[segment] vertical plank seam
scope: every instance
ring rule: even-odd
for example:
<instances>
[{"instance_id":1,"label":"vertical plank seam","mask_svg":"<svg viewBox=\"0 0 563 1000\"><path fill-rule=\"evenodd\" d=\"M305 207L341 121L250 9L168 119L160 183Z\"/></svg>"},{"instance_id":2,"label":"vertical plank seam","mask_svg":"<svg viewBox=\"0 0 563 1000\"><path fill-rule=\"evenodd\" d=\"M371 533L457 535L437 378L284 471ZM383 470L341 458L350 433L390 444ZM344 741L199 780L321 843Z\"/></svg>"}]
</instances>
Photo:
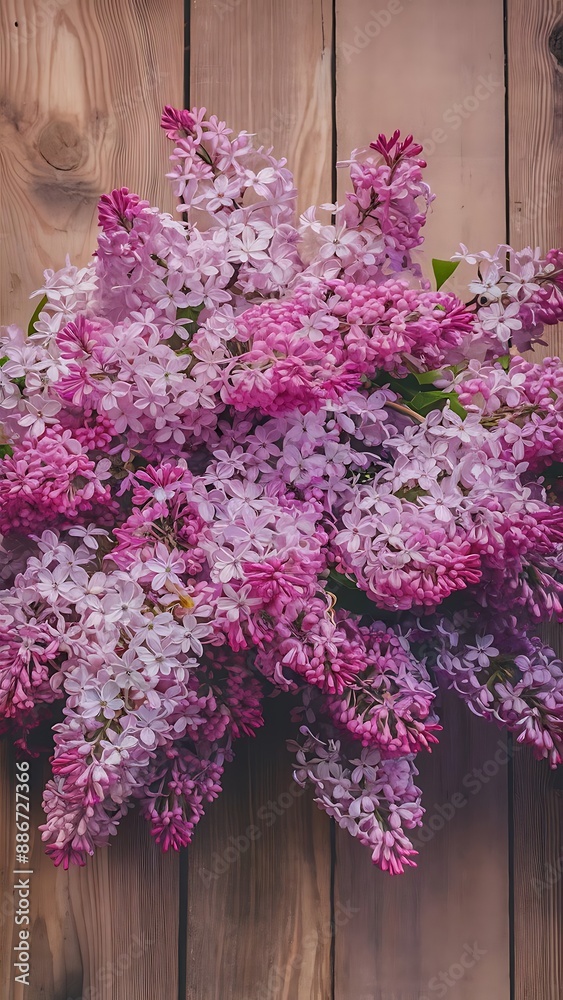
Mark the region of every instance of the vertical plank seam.
<instances>
[{"instance_id":1,"label":"vertical plank seam","mask_svg":"<svg viewBox=\"0 0 563 1000\"><path fill-rule=\"evenodd\" d=\"M178 871L178 905L179 909L178 922L177 969L178 975L178 1000L187 1000L187 984L188 920L189 890L189 848L185 847L180 852ZM183 107L190 108L191 74L191 0L184 0L183 76Z\"/></svg>"},{"instance_id":2,"label":"vertical plank seam","mask_svg":"<svg viewBox=\"0 0 563 1000\"><path fill-rule=\"evenodd\" d=\"M514 763L513 759L514 743L512 736L508 733L507 742L507 749L509 753L509 759L507 771L507 818L508 908L509 994L510 1000L515 1000L516 983L515 978L515 897L514 830ZM510 0L503 0L504 91L504 162L505 184L505 218L506 240L510 245L511 235L510 140L509 97L509 68L508 9Z\"/></svg>"},{"instance_id":3,"label":"vertical plank seam","mask_svg":"<svg viewBox=\"0 0 563 1000\"><path fill-rule=\"evenodd\" d=\"M509 111L509 52L508 29L508 8L510 0L503 0L503 36L504 58L504 160L505 186L505 222L507 243L510 243L511 235L511 203L510 180L510 134Z\"/></svg>"},{"instance_id":4,"label":"vertical plank seam","mask_svg":"<svg viewBox=\"0 0 563 1000\"><path fill-rule=\"evenodd\" d=\"M337 0L332 0L331 9L332 24L331 29L331 116L332 120L331 137L331 198L334 204L337 200L337 168L338 150L337 146L338 138L337 107L337 77L336 54L337 10ZM321 17L322 15L322 4L323 0L321 0Z\"/></svg>"},{"instance_id":5,"label":"vertical plank seam","mask_svg":"<svg viewBox=\"0 0 563 1000\"><path fill-rule=\"evenodd\" d=\"M337 64L336 60L337 6L337 0L331 0L331 71L330 75L331 101L331 201L336 205L338 196L337 189L338 130L337 115ZM334 819L330 820L330 906L331 936L329 961L330 965L330 990L331 1000L336 1000L336 930L335 913L336 869L337 860L336 853L336 827ZM323 0L321 0L321 17L322 7Z\"/></svg>"},{"instance_id":6,"label":"vertical plank seam","mask_svg":"<svg viewBox=\"0 0 563 1000\"><path fill-rule=\"evenodd\" d=\"M190 108L191 94L191 0L184 0L184 59L183 63L184 69L183 85L184 105L185 108Z\"/></svg>"}]
</instances>

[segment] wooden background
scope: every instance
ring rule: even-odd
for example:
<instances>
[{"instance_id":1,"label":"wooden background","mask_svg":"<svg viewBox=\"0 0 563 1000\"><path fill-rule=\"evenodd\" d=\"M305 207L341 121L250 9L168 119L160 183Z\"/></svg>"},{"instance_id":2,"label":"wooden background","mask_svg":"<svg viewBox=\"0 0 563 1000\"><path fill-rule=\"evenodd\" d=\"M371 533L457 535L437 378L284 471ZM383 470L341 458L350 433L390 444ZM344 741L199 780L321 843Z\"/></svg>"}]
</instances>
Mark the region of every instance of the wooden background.
<instances>
[{"instance_id":1,"label":"wooden background","mask_svg":"<svg viewBox=\"0 0 563 1000\"><path fill-rule=\"evenodd\" d=\"M563 154L563 12L556 0L333 0L149 0L2 0L0 43L0 285L2 322L28 322L30 292L41 284L42 268L86 260L94 247L97 198L108 187L125 184L169 210L174 206L164 179L167 151L157 125L162 103L182 104L184 94L287 155L301 191L301 207L331 199L336 188L335 161L382 130L412 130L426 145L429 180L438 196L427 229L427 251L447 258L461 240L476 250L511 238L515 245L540 244L546 249L563 241L563 210L559 192ZM79 871L58 872L44 859L37 834L33 842L31 986L13 984L14 929L12 896L14 764L8 747L3 746L0 827L0 995L7 1000L376 1000L559 1000L563 995L562 912L563 826L561 779L520 751L507 766L500 732L473 719L457 701L444 705L446 729L440 748L424 764L422 779L428 813L418 869L394 880L373 869L367 852L331 826L307 796L292 796L290 766L283 744L282 707L273 715L267 732L245 747L227 774L227 789L202 822L192 847L182 857L162 856L134 815L126 820L114 844ZM41 765L33 769L35 823L40 823ZM563 350L554 338L550 352Z\"/></svg>"}]
</instances>

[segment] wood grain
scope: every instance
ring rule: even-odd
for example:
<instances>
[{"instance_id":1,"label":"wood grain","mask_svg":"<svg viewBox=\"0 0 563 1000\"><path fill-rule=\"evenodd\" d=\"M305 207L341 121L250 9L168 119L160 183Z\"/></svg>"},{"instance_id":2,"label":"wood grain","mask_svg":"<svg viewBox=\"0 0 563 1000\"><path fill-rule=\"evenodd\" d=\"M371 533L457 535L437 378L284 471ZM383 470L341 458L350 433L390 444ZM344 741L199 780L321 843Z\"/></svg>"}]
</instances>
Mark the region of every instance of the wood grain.
<instances>
[{"instance_id":1,"label":"wood grain","mask_svg":"<svg viewBox=\"0 0 563 1000\"><path fill-rule=\"evenodd\" d=\"M202 822L188 855L187 1000L420 1000L455 970L447 995L455 1000L509 1000L508 785L499 732L471 718L463 706L449 698L441 747L423 762L421 778L430 823L417 870L395 881L372 868L367 852L338 831L333 901L329 824L306 795L295 797L285 743L284 705L274 703L268 729L244 747L226 775L226 790ZM162 103L182 103L183 2L175 0L2 0L0 24L0 320L27 322L30 292L40 285L43 267L62 265L67 251L76 263L85 262L94 246L96 201L103 190L122 183L170 210L174 203L162 180L168 151L156 125ZM461 240L473 248L491 247L505 238L503 11L502 0L384 0L336 0L337 144L341 158L382 130L412 131L425 143L430 184L438 195L427 228L426 258L448 256ZM45 861L36 833L33 840L32 927L33 974L30 989L15 991L12 976L13 758L6 746L0 748L2 822L0 828L0 994L8 1000L122 1000L177 997L178 860L161 856L134 815L127 818L114 845L81 870L62 874ZM300 208L332 198L332 1L321 0L191 0L191 98L287 157L300 189ZM559 245L563 240L563 203L560 196L563 150L563 15L560 0L507 0L510 228L513 245ZM563 995L562 890L563 812L561 779L521 752L513 765L515 1000L558 1000ZM477 959L457 982L457 969L476 943ZM544 353L562 353L563 332L559 330ZM34 827L39 823L39 770L35 770ZM334 945L334 996L330 952Z\"/></svg>"},{"instance_id":2,"label":"wood grain","mask_svg":"<svg viewBox=\"0 0 563 1000\"><path fill-rule=\"evenodd\" d=\"M33 309L27 298L41 283L43 267L60 267L68 252L74 263L84 263L95 247L97 199L103 191L123 184L169 209L174 203L163 175L167 167L167 149L158 125L162 103L182 103L183 67L183 3L179 0L125 3L112 0L4 0L0 15L0 210L0 322L26 322ZM44 857L38 835L34 834L31 927L32 980L30 986L14 988L10 954L13 942L13 913L0 923L1 993L6 1000L74 1000L130 1000L131 996L173 997L177 996L178 858L163 857L140 822L132 816L124 822L115 846L100 852L84 869L67 874L56 870ZM3 750L2 771L3 818L0 856L3 895L10 893L13 862L13 762ZM37 774L33 802L35 831L40 819L40 781Z\"/></svg>"},{"instance_id":3,"label":"wood grain","mask_svg":"<svg viewBox=\"0 0 563 1000\"><path fill-rule=\"evenodd\" d=\"M563 244L563 201L561 197L563 163L563 9L558 0L537 0L533 5L521 0L511 0L507 3L510 239L514 246L540 246L544 249ZM513 817L514 859L514 929L515 965L514 1000L556 1000L563 995L563 892L561 877L563 869L563 787L561 775L538 763L528 753L515 760ZM546 329L547 346L536 351L535 355L563 355L563 327ZM544 637L563 653L561 629L545 629Z\"/></svg>"},{"instance_id":4,"label":"wood grain","mask_svg":"<svg viewBox=\"0 0 563 1000\"><path fill-rule=\"evenodd\" d=\"M226 120L232 128L256 132L258 141L268 147L272 145L277 156L285 156L298 181L300 209L331 198L332 145L331 63L332 31L332 0L228 0L193 0L191 18L191 100Z\"/></svg>"},{"instance_id":5,"label":"wood grain","mask_svg":"<svg viewBox=\"0 0 563 1000\"><path fill-rule=\"evenodd\" d=\"M287 707L281 699L269 709L266 728L249 744L241 748L238 760L230 765L225 777L225 791L208 811L189 851L187 1000L317 1000L329 1000L331 993L330 962L331 936L331 867L329 821L292 780L290 758L285 746L288 726Z\"/></svg>"},{"instance_id":6,"label":"wood grain","mask_svg":"<svg viewBox=\"0 0 563 1000\"><path fill-rule=\"evenodd\" d=\"M0 13L0 195L1 241L0 298L3 321L26 323L32 310L27 297L41 284L43 268L63 266L67 252L76 264L85 263L95 246L96 206L100 193L119 183L171 210L174 202L162 177L167 167L166 141L157 124L163 102L181 102L183 71L183 2L177 0L131 3L114 0L3 0Z\"/></svg>"},{"instance_id":7,"label":"wood grain","mask_svg":"<svg viewBox=\"0 0 563 1000\"><path fill-rule=\"evenodd\" d=\"M336 903L359 911L336 931L335 970L335 1000L412 1000L444 990L449 968L463 972L462 957L476 943L485 953L447 992L458 1000L509 1000L509 943L507 818L508 772L506 765L474 795L463 783L475 781L471 772L500 753L498 731L475 720L463 705L450 698L446 703L441 745L430 758L423 759L421 781L429 822L442 827L420 850L420 868L394 880L373 869L367 852L339 832L337 838ZM339 156L345 158L352 147L366 145L379 131L413 133L425 145L428 181L437 196L425 232L424 258L427 267L431 256L448 257L462 241L471 247L492 247L505 239L504 164L503 8L501 1L481 0L469 6L461 0L407 0L382 6L358 0L337 0L337 135ZM452 809L452 796L462 796L465 805ZM454 814L446 821L439 811Z\"/></svg>"}]
</instances>

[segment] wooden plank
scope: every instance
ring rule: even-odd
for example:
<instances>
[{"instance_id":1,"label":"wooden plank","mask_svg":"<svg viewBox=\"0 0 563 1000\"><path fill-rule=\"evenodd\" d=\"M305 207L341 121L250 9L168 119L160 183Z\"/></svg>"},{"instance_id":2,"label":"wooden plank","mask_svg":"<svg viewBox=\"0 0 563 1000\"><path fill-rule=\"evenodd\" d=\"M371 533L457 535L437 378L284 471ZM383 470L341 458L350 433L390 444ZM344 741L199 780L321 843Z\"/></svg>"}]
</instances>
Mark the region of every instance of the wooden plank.
<instances>
[{"instance_id":1,"label":"wooden plank","mask_svg":"<svg viewBox=\"0 0 563 1000\"><path fill-rule=\"evenodd\" d=\"M448 697L444 711L445 731L433 755L420 756L420 781L427 813L424 826L416 835L419 867L394 878L373 868L368 851L341 831L337 831L336 868L336 908L350 917L337 924L335 954L335 1000L413 1000L440 995L446 986L456 1000L509 1000L507 800L507 760L504 738L496 728L472 717L456 697Z\"/></svg>"},{"instance_id":2,"label":"wooden plank","mask_svg":"<svg viewBox=\"0 0 563 1000\"><path fill-rule=\"evenodd\" d=\"M280 3L276 0L193 0L191 19L191 102L200 104L227 121L232 128L255 132L259 143L273 147L276 155L285 156L298 181L300 210L331 197L332 148L332 115L331 86L332 0L290 0Z\"/></svg>"},{"instance_id":3,"label":"wooden plank","mask_svg":"<svg viewBox=\"0 0 563 1000\"><path fill-rule=\"evenodd\" d=\"M294 798L289 759L283 742L288 730L287 718L259 736L227 770L223 795L211 806L189 850L187 957L187 997L191 1000L242 1000L274 996L279 1000L304 1000L330 996L330 850L329 823L307 796ZM224 118L232 128L257 132L257 140L285 157L296 175L300 208L331 199L332 141L331 69L332 21L330 0L288 0L283 4L268 0L193 0L191 18L191 101ZM252 826L260 834L247 850L237 851L230 838L245 837ZM224 873L204 884L222 858L229 856L236 855ZM270 801L281 813L270 825Z\"/></svg>"},{"instance_id":4,"label":"wooden plank","mask_svg":"<svg viewBox=\"0 0 563 1000\"><path fill-rule=\"evenodd\" d=\"M182 103L183 63L183 2L171 0L146 4L109 0L5 0L0 13L0 61L2 80L0 111L1 230L0 253L0 321L26 323L31 311L27 296L41 284L43 267L59 267L69 252L74 263L85 262L95 245L97 197L106 189L123 184L169 209L175 204L164 178L168 150L157 123L163 103ZM38 836L34 836L32 885L31 986L14 988L10 957L14 930L13 913L0 923L2 995L7 1000L32 1000L86 996L91 1000L118 1000L143 995L174 997L177 992L178 858L162 857L143 826L134 817L125 821L114 848L102 851L82 871L57 872L43 855ZM12 810L13 762L2 762L3 809L2 814L2 893L10 893L14 846ZM33 803L35 829L40 819L40 783L37 779Z\"/></svg>"},{"instance_id":5,"label":"wooden plank","mask_svg":"<svg viewBox=\"0 0 563 1000\"><path fill-rule=\"evenodd\" d=\"M508 84L510 237L515 246L524 246L531 242L546 249L560 245L563 240L563 201L561 194L563 155L563 9L559 0L538 0L530 5L523 0L508 0L507 14ZM557 334L551 327L548 331L550 344L542 353L560 353L563 349L563 330L560 326Z\"/></svg>"},{"instance_id":6,"label":"wooden plank","mask_svg":"<svg viewBox=\"0 0 563 1000\"><path fill-rule=\"evenodd\" d=\"M461 0L390 0L382 5L365 0L337 0L337 145L339 158L345 159L352 148L366 145L381 131L389 134L396 128L412 133L424 146L427 162L426 179L437 196L425 229L424 259L429 263L431 256L446 258L458 248L460 240L473 248L494 247L505 239L504 166L503 0L478 0L470 5ZM346 184L345 171L339 171L340 193ZM373 12L381 16L375 22Z\"/></svg>"},{"instance_id":7,"label":"wooden plank","mask_svg":"<svg viewBox=\"0 0 563 1000\"><path fill-rule=\"evenodd\" d=\"M561 179L563 175L563 20L561 3L556 0L538 0L533 5L521 0L509 0L507 7L509 152L510 236L514 245L538 245L546 249L563 244L563 202L561 196ZM515 1000L542 1000L563 995L563 889L561 879L563 868L563 787L560 773L538 764L529 753L515 760L513 822L514 854L514 890ZM547 329L548 345L537 353L563 356L563 327ZM544 633L547 640L563 655L562 629L551 628Z\"/></svg>"},{"instance_id":8,"label":"wooden plank","mask_svg":"<svg viewBox=\"0 0 563 1000\"><path fill-rule=\"evenodd\" d=\"M336 905L358 911L336 931L335 964L335 1000L415 1000L439 994L452 970L448 994L460 1000L509 1000L508 846L507 841L508 786L506 765L474 794L463 782L471 783L473 768L495 769L494 754L500 751L498 730L473 718L464 705L449 697L444 711L446 729L439 748L423 763L421 779L429 821L441 826L440 810L450 811L453 796L462 796L464 803L421 850L418 869L394 880L372 869L368 853L339 831L337 836ZM491 247L505 240L504 158L503 7L501 0L481 0L469 6L461 0L405 0L375 6L365 0L336 0L338 157L345 158L352 147L365 145L379 132L411 132L424 143L428 162L427 179L437 195L425 233L424 264L428 267L430 256L448 257L462 241L472 248ZM471 963L469 951L476 943L479 953L473 965L464 972L462 958Z\"/></svg>"},{"instance_id":9,"label":"wooden plank","mask_svg":"<svg viewBox=\"0 0 563 1000\"><path fill-rule=\"evenodd\" d=\"M330 886L330 827L327 819L292 779L290 758L285 746L288 727L288 706L275 704L268 714L267 725L252 742L241 747L238 759L227 767L224 791L202 821L189 850L189 879L187 1000L259 1000L306 1000L331 997L330 956L331 932Z\"/></svg>"}]
</instances>

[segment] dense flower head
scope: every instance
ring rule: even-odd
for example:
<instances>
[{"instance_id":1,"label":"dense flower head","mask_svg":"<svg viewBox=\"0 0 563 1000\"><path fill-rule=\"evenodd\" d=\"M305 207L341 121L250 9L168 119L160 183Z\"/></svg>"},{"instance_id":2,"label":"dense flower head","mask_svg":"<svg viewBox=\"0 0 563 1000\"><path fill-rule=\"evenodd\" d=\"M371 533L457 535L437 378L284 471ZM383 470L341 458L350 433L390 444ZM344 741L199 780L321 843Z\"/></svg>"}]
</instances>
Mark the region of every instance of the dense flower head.
<instances>
[{"instance_id":1,"label":"dense flower head","mask_svg":"<svg viewBox=\"0 0 563 1000\"><path fill-rule=\"evenodd\" d=\"M86 266L46 270L38 308L26 332L10 325L0 332L0 732L9 734L21 753L38 753L49 726L52 775L45 788L42 840L56 865L81 864L116 833L121 819L136 802L163 850L185 848L207 806L219 793L239 741L264 725L264 698L282 692L293 700L295 780L312 787L317 804L369 849L375 864L394 874L415 863L412 834L424 817L415 756L433 749L441 729L436 696L439 685L453 689L473 712L506 728L554 767L563 758L563 664L534 634L538 623L563 620L563 364L522 355L563 318L563 251L500 246L492 253L459 249L447 271L461 258L477 269L466 300L424 278L417 254L432 195L425 181L423 150L412 136L383 135L339 166L350 170L351 188L342 205L323 205L295 218L296 190L286 163L201 108L164 108L161 124L172 145L170 178L179 205L177 219L122 186L100 198L97 252Z\"/></svg>"},{"instance_id":2,"label":"dense flower head","mask_svg":"<svg viewBox=\"0 0 563 1000\"><path fill-rule=\"evenodd\" d=\"M70 431L55 426L47 429L39 439L28 437L14 447L12 455L6 455L0 463L0 532L5 535L13 531L28 534L39 527L60 521L67 522L86 517L90 519L93 512L104 519L115 510L109 486L101 481L107 477L107 468L104 460L96 465Z\"/></svg>"},{"instance_id":3,"label":"dense flower head","mask_svg":"<svg viewBox=\"0 0 563 1000\"><path fill-rule=\"evenodd\" d=\"M552 649L536 637L526 635L513 615L489 619L479 610L472 611L458 612L451 617L439 616L429 629L429 623L415 626L412 635L428 653L439 681L457 692L475 714L494 721L513 732L518 743L530 745L536 758L547 758L553 767L563 761L563 665Z\"/></svg>"}]
</instances>

